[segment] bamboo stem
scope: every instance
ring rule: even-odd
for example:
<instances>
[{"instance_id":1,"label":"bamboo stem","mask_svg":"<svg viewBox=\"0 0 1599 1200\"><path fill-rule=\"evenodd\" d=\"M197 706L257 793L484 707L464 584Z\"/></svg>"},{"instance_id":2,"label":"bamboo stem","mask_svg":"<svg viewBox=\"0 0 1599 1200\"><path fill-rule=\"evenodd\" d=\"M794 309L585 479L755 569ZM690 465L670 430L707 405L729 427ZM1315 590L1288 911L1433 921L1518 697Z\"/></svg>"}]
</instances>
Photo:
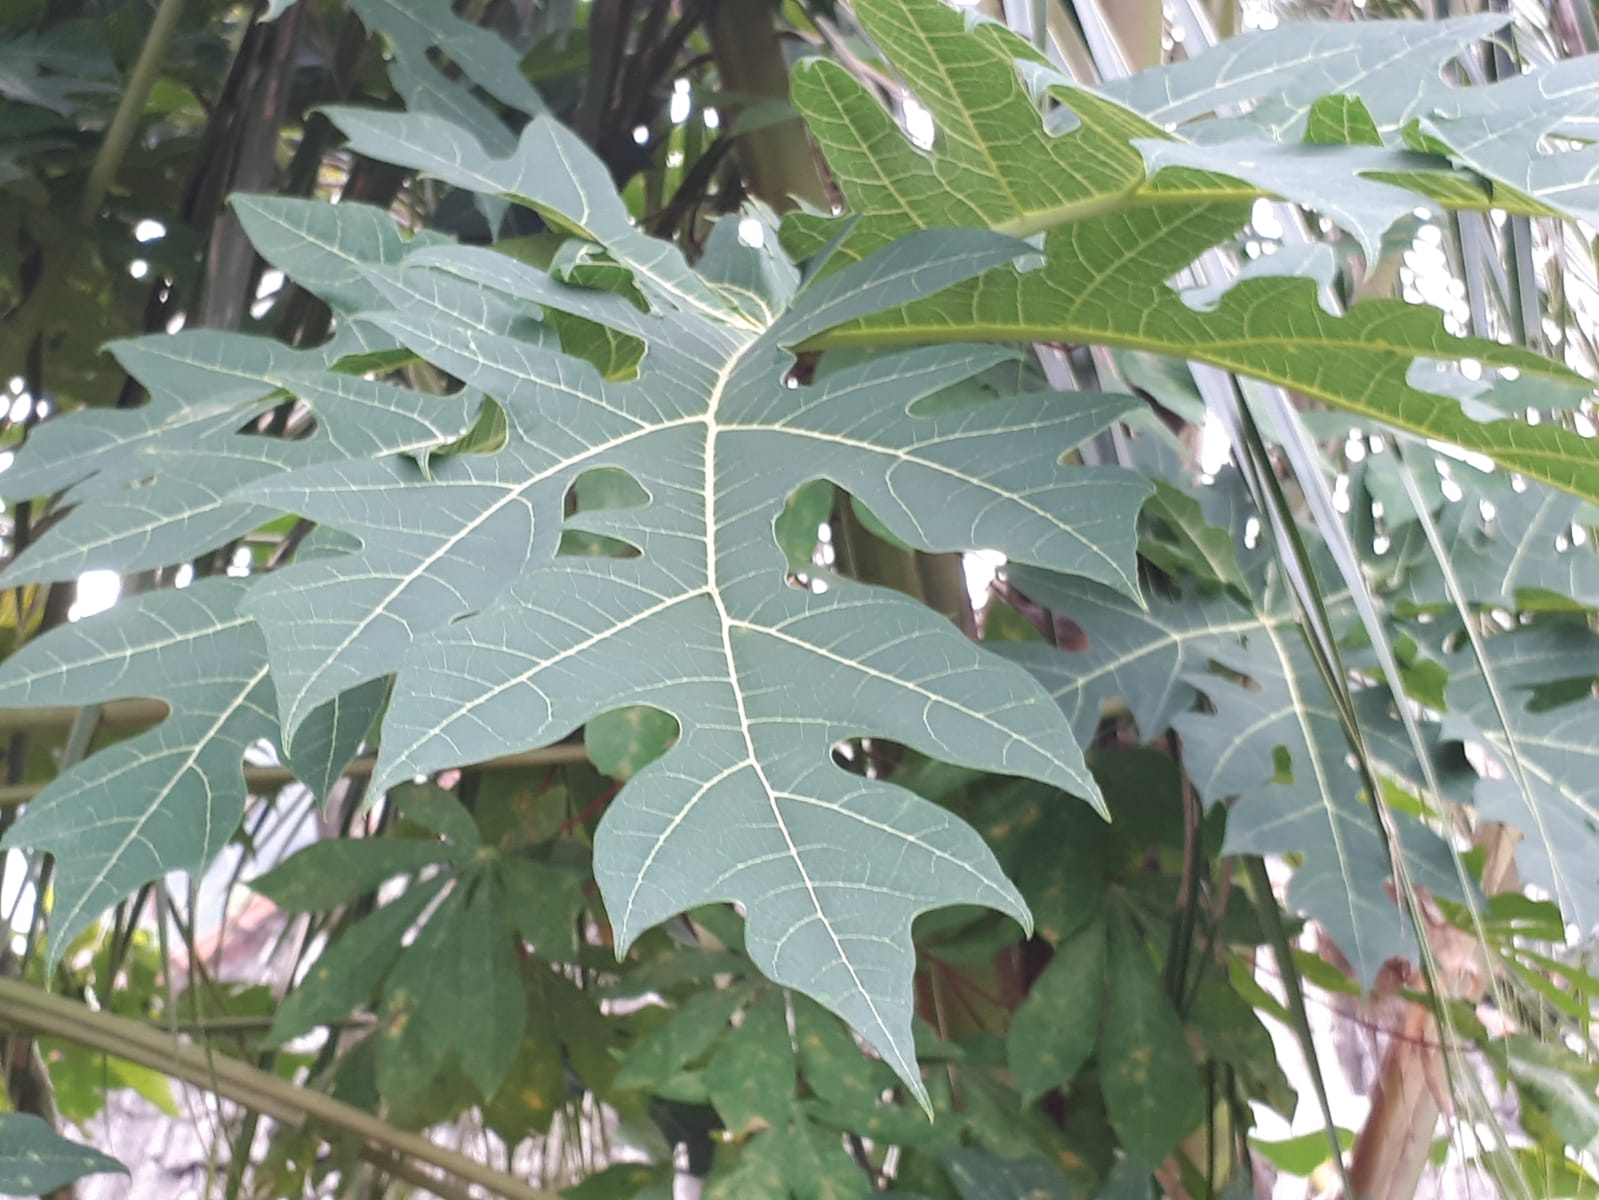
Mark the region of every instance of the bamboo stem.
<instances>
[{"instance_id":1,"label":"bamboo stem","mask_svg":"<svg viewBox=\"0 0 1599 1200\"><path fill-rule=\"evenodd\" d=\"M776 5L766 0L722 0L706 26L711 48L724 91L746 96L758 96L785 104L789 102L789 74L775 25ZM736 150L752 192L779 213L793 208L796 197L826 211L828 201L804 124L796 117L741 135Z\"/></svg>"},{"instance_id":2,"label":"bamboo stem","mask_svg":"<svg viewBox=\"0 0 1599 1200\"><path fill-rule=\"evenodd\" d=\"M1448 1111L1448 1089L1443 1057L1453 1051L1430 1006L1406 1002L1400 1026L1390 1035L1378 1080L1370 1092L1371 1110L1349 1157L1350 1195L1365 1200L1401 1200L1414 1195L1428 1164L1440 1116ZM1489 967L1474 936L1451 925L1441 923L1428 930L1446 999L1474 1003L1482 999L1490 982ZM1485 822L1475 841L1487 852L1482 875L1483 893L1490 896L1519 887L1514 856L1517 834L1501 823Z\"/></svg>"},{"instance_id":3,"label":"bamboo stem","mask_svg":"<svg viewBox=\"0 0 1599 1200\"><path fill-rule=\"evenodd\" d=\"M80 205L79 218L86 225L94 219L133 138L138 123L183 10L185 0L161 0L143 43L140 53L120 102L89 171Z\"/></svg>"},{"instance_id":4,"label":"bamboo stem","mask_svg":"<svg viewBox=\"0 0 1599 1200\"><path fill-rule=\"evenodd\" d=\"M14 980L0 979L0 1023L30 1034L63 1038L83 1047L146 1066L298 1129L314 1121L355 1138L385 1154L425 1164L462 1182L474 1184L508 1200L557 1200L555 1193L533 1187L508 1174L499 1172L457 1151L442 1147L338 1100L271 1075L245 1063L175 1039L143 1023L107 1014Z\"/></svg>"}]
</instances>

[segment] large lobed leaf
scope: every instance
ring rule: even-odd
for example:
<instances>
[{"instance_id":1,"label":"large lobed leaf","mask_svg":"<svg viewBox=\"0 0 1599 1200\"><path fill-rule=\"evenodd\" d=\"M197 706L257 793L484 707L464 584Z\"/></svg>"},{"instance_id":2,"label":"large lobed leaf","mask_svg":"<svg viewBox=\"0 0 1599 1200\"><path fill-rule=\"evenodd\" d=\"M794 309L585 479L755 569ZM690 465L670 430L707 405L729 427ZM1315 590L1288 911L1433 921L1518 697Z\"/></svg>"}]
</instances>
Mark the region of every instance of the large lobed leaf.
<instances>
[{"instance_id":1,"label":"large lobed leaf","mask_svg":"<svg viewBox=\"0 0 1599 1200\"><path fill-rule=\"evenodd\" d=\"M264 630L286 733L351 689L398 671L373 786L559 739L593 717L632 704L668 711L682 730L673 749L632 778L613 803L596 837L595 868L621 949L677 911L726 900L746 911L748 949L765 972L840 1012L919 1091L911 1041L911 922L920 911L952 903L990 904L1026 923L1026 908L974 831L937 806L835 764L833 746L853 736L889 737L938 758L1047 781L1097 803L1098 793L1062 715L1028 674L974 646L937 615L897 594L833 579L823 591L792 586L772 525L789 494L821 475L862 499L897 538L928 551L986 546L1133 595L1134 516L1149 488L1130 472L1060 466L1063 454L1130 410L1133 399L1086 394L932 400L1006 358L1004 350L953 346L867 358L795 387L791 347L840 322L971 277L1028 249L992 232L921 233L796 294L797 277L769 243L750 247L749 224L729 223L696 273L671 248L637 233L594 156L551 121L534 120L513 155L497 159L438 117L336 113L356 150L521 204L598 245L647 310L620 295L575 287L493 250L431 247L367 267L361 277L385 297L362 321L501 406L508 436L494 452L346 459L277 474L231 493L233 501L298 512L360 539L358 552L294 564L254 584L244 604ZM562 313L643 343L637 378L614 381L559 348L542 325L485 321L484 312ZM637 506L565 514L567 496L587 473L626 471L645 497ZM632 558L561 555L562 533L576 531L618 539L641 552ZM288 253L293 238L271 201L248 206Z\"/></svg>"},{"instance_id":2,"label":"large lobed leaf","mask_svg":"<svg viewBox=\"0 0 1599 1200\"><path fill-rule=\"evenodd\" d=\"M322 461L421 452L459 437L473 424L481 396L431 397L323 369L335 354L324 351L296 351L265 339L235 334L187 333L116 343L111 348L121 364L150 391L151 400L137 409L89 410L46 425L31 439L0 487L13 500L66 487L72 510L6 566L5 583L73 581L88 570L138 571L185 561L250 533L277 513L230 497L241 483ZM239 433L244 424L284 400L287 391L306 404L318 422L313 436L292 440Z\"/></svg>"},{"instance_id":3,"label":"large lobed leaf","mask_svg":"<svg viewBox=\"0 0 1599 1200\"><path fill-rule=\"evenodd\" d=\"M1178 162L1231 175L1336 218L1354 193L1380 199L1391 182L1385 217L1360 232L1369 250L1409 188L1454 206L1593 219L1599 195L1594 183L1593 132L1599 112L1599 65L1581 55L1494 83L1468 87L1450 80L1449 62L1475 43L1502 31L1508 16L1485 14L1438 21L1292 22L1230 39L1192 58L1109 83L1103 90L1151 121L1193 140L1189 144L1144 142L1152 166ZM1035 87L1070 82L1048 70L1030 69ZM1434 162L1405 163L1405 151L1424 151Z\"/></svg>"},{"instance_id":4,"label":"large lobed leaf","mask_svg":"<svg viewBox=\"0 0 1599 1200\"><path fill-rule=\"evenodd\" d=\"M839 235L843 257L862 255L909 229L970 225L1027 234L1046 231L1043 266L1005 266L963 286L835 328L818 345L930 340L960 329L969 337L1117 345L1202 361L1289 388L1407 432L1472 449L1513 470L1591 499L1599 497L1599 443L1556 425L1470 419L1455 400L1419 388L1411 375L1419 361L1468 357L1548 379L1569 379L1562 367L1520 349L1447 335L1439 313L1396 301L1364 301L1342 316L1326 312L1310 279L1264 273L1234 285L1206 312L1190 307L1167 282L1208 248L1228 241L1245 221L1256 190L1200 165L1238 171L1247 154L1189 151L1161 126L1110 98L1041 73L1028 45L989 22L968 30L966 16L933 0L860 0L858 14L889 60L936 121L938 139L929 153L914 147L875 98L841 67L821 59L805 64L794 79L794 100L813 128L852 210L853 226L813 214L798 214L785 225L785 242L801 252ZM1342 180L1338 201L1370 227L1402 209L1394 182L1414 183L1416 162L1370 147L1338 147L1340 169L1321 178L1324 197ZM1389 53L1408 63L1439 58L1489 27L1480 24L1443 30L1410 46L1399 34ZM1261 186L1283 187L1307 174L1315 148L1292 148L1297 156L1260 175ZM1023 77L1032 76L1065 110L1042 114ZM1174 116L1133 87L1124 97L1171 121L1183 112L1176 94ZM1147 180L1144 153L1168 154L1178 165ZM1426 176L1460 186L1447 157ZM1516 143L1523 156L1535 156L1534 134ZM1257 96L1263 85L1246 79L1239 98ZM1346 71L1370 46L1350 50ZM1423 137L1414 146L1439 150Z\"/></svg>"}]
</instances>

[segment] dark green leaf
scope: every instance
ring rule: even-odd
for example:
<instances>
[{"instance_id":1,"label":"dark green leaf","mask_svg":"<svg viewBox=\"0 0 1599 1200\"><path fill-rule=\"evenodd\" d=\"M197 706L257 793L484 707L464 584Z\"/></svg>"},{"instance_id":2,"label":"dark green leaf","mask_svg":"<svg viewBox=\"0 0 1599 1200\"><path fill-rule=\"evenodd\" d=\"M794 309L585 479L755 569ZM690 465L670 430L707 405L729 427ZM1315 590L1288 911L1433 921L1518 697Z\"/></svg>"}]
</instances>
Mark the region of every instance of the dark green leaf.
<instances>
[{"instance_id":1,"label":"dark green leaf","mask_svg":"<svg viewBox=\"0 0 1599 1200\"><path fill-rule=\"evenodd\" d=\"M337 838L317 842L301 850L269 872L249 881L250 887L290 912L323 912L349 903L371 892L388 879L418 871L430 865L460 860L460 854L437 843L389 837L360 839Z\"/></svg>"},{"instance_id":2,"label":"dark green leaf","mask_svg":"<svg viewBox=\"0 0 1599 1200\"><path fill-rule=\"evenodd\" d=\"M401 951L401 939L446 881L437 879L412 886L399 898L352 926L322 952L303 979L285 998L276 1015L269 1038L279 1044L304 1034L324 1022L343 1017L369 1000Z\"/></svg>"},{"instance_id":3,"label":"dark green leaf","mask_svg":"<svg viewBox=\"0 0 1599 1200\"><path fill-rule=\"evenodd\" d=\"M453 792L432 784L405 784L389 789L389 798L398 806L401 816L407 821L441 837L458 852L471 852L479 846L479 831L472 816Z\"/></svg>"},{"instance_id":4,"label":"dark green leaf","mask_svg":"<svg viewBox=\"0 0 1599 1200\"><path fill-rule=\"evenodd\" d=\"M697 993L689 997L667 1021L628 1052L616 1077L617 1086L628 1088L647 1088L662 1083L690 1062L703 1056L728 1028L731 1019L746 995L746 989L734 988Z\"/></svg>"},{"instance_id":5,"label":"dark green leaf","mask_svg":"<svg viewBox=\"0 0 1599 1200\"><path fill-rule=\"evenodd\" d=\"M984 1150L972 1148L955 1151L945 1157L946 1168L962 1200L1068 1200L1067 1182L1058 1168L1049 1162L1037 1159L1008 1161Z\"/></svg>"},{"instance_id":6,"label":"dark green leaf","mask_svg":"<svg viewBox=\"0 0 1599 1200\"><path fill-rule=\"evenodd\" d=\"M774 1127L784 1120L793 1103L795 1083L794 1051L789 1036L787 1007L781 993L770 992L745 1010L740 1023L724 1038L710 1060L705 1075L710 1099L731 1134L740 1135L759 1123Z\"/></svg>"},{"instance_id":7,"label":"dark green leaf","mask_svg":"<svg viewBox=\"0 0 1599 1200\"><path fill-rule=\"evenodd\" d=\"M873 1111L886 1088L881 1066L867 1058L848 1031L834 1016L804 997L794 997L795 1035L801 1069L807 1087L829 1104L844 1110L844 1119Z\"/></svg>"},{"instance_id":8,"label":"dark green leaf","mask_svg":"<svg viewBox=\"0 0 1599 1200\"><path fill-rule=\"evenodd\" d=\"M556 962L571 960L578 948L578 921L588 905L583 889L583 878L574 870L548 863L521 858L503 860L498 867L498 878L509 916L517 931L545 960Z\"/></svg>"},{"instance_id":9,"label":"dark green leaf","mask_svg":"<svg viewBox=\"0 0 1599 1200\"><path fill-rule=\"evenodd\" d=\"M1076 931L1055 949L1055 955L1014 1016L1007 1039L1007 1058L1025 1103L1070 1080L1089 1058L1099 1039L1106 984L1106 929L1102 920L1096 920Z\"/></svg>"},{"instance_id":10,"label":"dark green leaf","mask_svg":"<svg viewBox=\"0 0 1599 1200\"><path fill-rule=\"evenodd\" d=\"M678 734L678 723L672 716L653 707L631 706L593 717L584 728L584 744L596 769L620 782L624 782L665 753Z\"/></svg>"},{"instance_id":11,"label":"dark green leaf","mask_svg":"<svg viewBox=\"0 0 1599 1200\"><path fill-rule=\"evenodd\" d=\"M1144 1162L1161 1163L1176 1145L1206 1119L1205 1091L1183 1026L1132 920L1116 905L1109 911L1107 975L1108 993L1098 1057L1101 1087L1112 1126L1127 1152Z\"/></svg>"}]
</instances>

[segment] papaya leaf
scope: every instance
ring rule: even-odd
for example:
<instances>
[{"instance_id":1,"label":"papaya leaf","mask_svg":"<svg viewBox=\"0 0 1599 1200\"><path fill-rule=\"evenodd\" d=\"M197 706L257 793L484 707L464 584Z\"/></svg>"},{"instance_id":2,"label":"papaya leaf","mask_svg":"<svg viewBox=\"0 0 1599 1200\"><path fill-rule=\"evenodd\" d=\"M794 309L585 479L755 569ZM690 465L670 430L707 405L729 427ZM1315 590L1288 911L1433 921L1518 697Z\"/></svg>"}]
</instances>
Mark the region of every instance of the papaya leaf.
<instances>
[{"instance_id":1,"label":"papaya leaf","mask_svg":"<svg viewBox=\"0 0 1599 1200\"><path fill-rule=\"evenodd\" d=\"M253 531L277 513L230 497L245 482L329 460L417 453L463 435L476 417L482 397L425 395L350 376L325 373L330 351L294 351L267 339L236 334L187 332L113 344L112 351L126 370L148 389L152 399L140 409L90 410L46 423L5 476L5 495L14 499L70 486L67 499L77 506L5 569L6 583L74 581L86 570L138 571L185 561ZM241 426L291 395L307 403L318 420L314 435L300 440L239 434Z\"/></svg>"},{"instance_id":2,"label":"papaya leaf","mask_svg":"<svg viewBox=\"0 0 1599 1200\"><path fill-rule=\"evenodd\" d=\"M1014 569L1010 578L1023 592L1079 626L1082 635L1070 650L1028 644L1003 646L1000 652L1027 666L1056 697L1081 738L1089 737L1106 705L1125 702L1146 742L1172 728L1182 736L1184 757L1196 791L1208 804L1237 799L1227 819L1225 853L1304 853L1290 886L1290 901L1323 924L1367 983L1388 957L1405 953L1414 943L1403 914L1383 889L1391 867L1375 818L1363 797L1338 718L1319 685L1291 605L1275 573L1263 573L1260 552L1245 573L1251 578L1252 602L1247 605L1229 594L1152 599L1144 611L1085 581L1060 579L1036 570ZM1384 770L1409 781L1420 777L1420 768L1382 689L1361 693L1362 725ZM1446 896L1459 896L1460 884L1446 845L1417 821L1404 817L1397 830L1411 877ZM1336 591L1325 596L1330 610L1348 615L1347 598ZM1213 711L1193 711L1202 692Z\"/></svg>"},{"instance_id":3,"label":"papaya leaf","mask_svg":"<svg viewBox=\"0 0 1599 1200\"><path fill-rule=\"evenodd\" d=\"M1444 506L1437 516L1438 532L1466 603L1526 610L1551 607L1599 609L1599 560L1591 545L1575 542L1573 531L1581 520L1581 502L1550 488L1528 483L1519 491L1499 477L1480 477L1457 466L1453 472L1466 491L1464 500ZM1394 597L1399 603L1426 609L1450 604L1444 575L1419 525L1407 523L1391 551L1401 577Z\"/></svg>"},{"instance_id":4,"label":"papaya leaf","mask_svg":"<svg viewBox=\"0 0 1599 1200\"><path fill-rule=\"evenodd\" d=\"M1508 16L1483 14L1432 21L1355 22L1287 21L1274 29L1245 32L1183 60L1104 84L1102 91L1156 123L1169 128L1212 117L1219 109L1258 103L1247 124L1280 135L1296 136L1319 99L1334 94L1358 93L1368 109L1376 109L1388 123L1396 123L1412 114L1428 93L1429 81L1442 91L1439 68L1464 50L1505 27ZM1370 98L1375 95L1384 98L1380 107Z\"/></svg>"},{"instance_id":5,"label":"papaya leaf","mask_svg":"<svg viewBox=\"0 0 1599 1200\"><path fill-rule=\"evenodd\" d=\"M170 716L156 727L95 754L60 774L38 794L6 836L4 846L47 850L57 857L51 959L101 912L142 885L175 870L199 871L228 843L242 816L246 793L241 762L245 749L262 738L276 738L275 704L260 630L237 610L246 585L234 580L213 578L187 588L137 596L104 613L57 629L29 644L0 666L0 707L89 704L121 697L157 696L171 706Z\"/></svg>"},{"instance_id":6,"label":"papaya leaf","mask_svg":"<svg viewBox=\"0 0 1599 1200\"><path fill-rule=\"evenodd\" d=\"M367 28L384 35L392 50L387 66L389 79L412 111L436 112L473 131L480 139L501 138L501 150L514 143L514 136L495 112L473 93L475 89L526 115L542 114L546 107L536 88L524 77L517 52L506 40L458 15L449 5L433 0L351 0L350 7ZM452 70L442 69L441 56Z\"/></svg>"},{"instance_id":7,"label":"papaya leaf","mask_svg":"<svg viewBox=\"0 0 1599 1200\"><path fill-rule=\"evenodd\" d=\"M968 226L1026 235L1044 232L1044 263L1000 267L969 283L842 325L813 340L816 347L925 341L950 336L1111 345L1196 360L1298 391L1368 419L1484 454L1500 465L1589 499L1599 498L1599 442L1563 428L1511 419L1478 422L1465 415L1456 400L1421 388L1418 362L1466 358L1550 380L1572 380L1566 368L1522 349L1446 334L1441 313L1398 301L1366 300L1340 316L1322 309L1313 280L1264 274L1236 283L1206 312L1192 310L1167 282L1207 250L1234 237L1258 192L1214 172L1174 167L1149 180L1136 141L1171 141L1165 128L1098 92L1065 83L1046 87L1073 120L1041 112L1015 64L1033 57L1027 43L986 23L968 36L965 15L933 0L862 0L857 11L871 36L934 119L937 133L930 153L915 147L873 96L839 65L812 59L794 76L794 104L807 118L853 211L845 219L798 213L784 224L785 244L802 257L836 240L835 259L858 258L911 229Z\"/></svg>"},{"instance_id":8,"label":"papaya leaf","mask_svg":"<svg viewBox=\"0 0 1599 1200\"><path fill-rule=\"evenodd\" d=\"M1599 745L1591 734L1599 718L1599 701L1591 697L1591 682L1599 673L1599 638L1584 627L1533 627L1485 640L1486 664L1467 649L1450 659L1445 735L1486 746L1500 768L1477 782L1476 802L1484 818L1509 822L1527 835L1518 849L1518 865L1527 878L1553 895L1567 920L1585 928L1599 920L1599 868L1592 850L1599 823ZM1531 707L1532 691L1571 678L1581 681L1580 698L1545 711ZM1484 674L1486 670L1505 703L1503 723Z\"/></svg>"},{"instance_id":9,"label":"papaya leaf","mask_svg":"<svg viewBox=\"0 0 1599 1200\"><path fill-rule=\"evenodd\" d=\"M1027 922L1026 909L974 832L938 807L833 765L831 747L845 736L885 736L934 756L1046 781L1096 803L1099 794L1058 711L1026 673L972 645L930 611L895 594L835 580L825 591L791 587L773 523L799 486L823 476L868 505L898 539L923 551L987 547L1134 595L1135 514L1149 486L1128 471L1062 465L1064 454L1135 407L1131 397L1034 395L917 406L1009 357L1009 351L951 345L866 358L795 387L791 347L835 326L961 282L1030 249L991 231L923 231L805 287L765 233L759 246L726 247L705 276L634 226L593 154L548 119L529 123L514 154L496 158L439 118L334 111L358 151L538 210L553 225L592 243L637 292L581 287L490 249L426 247L357 273L383 296L360 320L497 403L506 415L505 444L418 461L405 456L325 462L244 484L232 499L297 513L360 539L359 551L292 564L256 584L249 607L265 634L286 730L349 690L398 670L373 787L559 739L593 718L636 704L668 712L681 730L672 748L631 777L597 831L594 866L621 950L675 912L717 900L744 905L751 956L767 975L841 1012L920 1095L912 1051L910 923L922 910L981 902ZM530 322L508 327L497 315L562 312L636 339L646 348L636 379L607 379ZM627 474L646 501L566 511L579 479L601 468ZM631 557L562 554L564 533L610 537L639 551Z\"/></svg>"},{"instance_id":10,"label":"papaya leaf","mask_svg":"<svg viewBox=\"0 0 1599 1200\"><path fill-rule=\"evenodd\" d=\"M0 1114L0 1192L9 1195L47 1195L87 1175L107 1173L128 1174L127 1168L116 1160L92 1148L75 1143L59 1135L44 1120L29 1114L9 1112Z\"/></svg>"}]
</instances>

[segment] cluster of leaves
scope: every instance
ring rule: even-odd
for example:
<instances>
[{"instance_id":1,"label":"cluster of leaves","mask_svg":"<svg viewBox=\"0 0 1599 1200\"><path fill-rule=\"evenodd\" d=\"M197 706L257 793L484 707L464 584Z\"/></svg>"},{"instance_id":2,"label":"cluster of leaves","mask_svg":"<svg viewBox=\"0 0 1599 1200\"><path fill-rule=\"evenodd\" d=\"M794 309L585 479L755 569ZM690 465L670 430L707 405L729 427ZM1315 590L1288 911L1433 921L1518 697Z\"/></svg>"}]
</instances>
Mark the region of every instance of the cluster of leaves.
<instances>
[{"instance_id":1,"label":"cluster of leaves","mask_svg":"<svg viewBox=\"0 0 1599 1200\"><path fill-rule=\"evenodd\" d=\"M1448 334L1435 311L1382 299L1333 310L1319 258L1279 250L1219 292L1172 286L1197 259L1226 250L1262 194L1298 202L1349 233L1369 259L1416 204L1591 217L1586 147L1539 155L1540 137L1577 138L1597 92L1575 64L1484 88L1445 85L1440 66L1500 26L1495 20L1286 28L1096 91L1058 75L1024 40L930 0L857 0L862 25L938 126L932 150L917 149L858 79L827 59L801 65L792 92L848 202L843 216L749 210L714 223L693 256L642 231L603 160L552 116L508 47L462 21L426 33L404 6L352 5L387 34L402 112L328 111L353 152L436 182L462 240L428 228L404 237L385 208L257 195L233 201L256 252L331 312L331 338L314 347L220 331L151 335L112 347L148 403L74 414L36 429L0 481L5 498L71 508L6 568L9 586L174 568L271 525L298 524L275 569L151 590L27 644L0 668L0 706L90 705L137 695L167 702L168 719L69 766L26 808L6 842L55 855L52 961L110 905L171 870L203 871L235 836L247 803L243 756L264 741L320 796L371 739L385 831L312 845L254 883L286 912L348 916L272 1021L272 1046L371 1009L376 1031L312 1072L338 1096L417 1126L475 1107L508 1142L542 1131L584 1094L609 1105L658 1155L593 1176L576 1194L631 1197L667 1186L673 1142L714 1153L713 1196L868 1195L896 1146L892 1185L906 1196L1078 1195L1162 1170L1223 1176L1213 1127L1248 1128L1247 1102L1293 1107L1257 1011L1280 1012L1240 963L1281 927L1272 898L1232 886L1235 856L1293 856L1290 907L1323 925L1364 983L1416 944L1388 886L1397 855L1410 882L1468 915L1482 900L1447 832L1459 805L1529 832L1523 870L1579 925L1599 921L1593 722L1599 568L1578 530L1599 494L1599 445L1563 421L1522 421L1501 383L1477 396L1439 365L1464 360L1577 395L1579 377L1528 350ZM1514 483L1426 453L1369 457L1354 475L1357 550L1404 654L1403 679L1384 679L1316 531L1303 530L1393 820L1380 824L1304 640L1287 578L1237 477L1196 480L1181 445L1135 396L1049 388L1004 343L1096 344L1212 364L1336 406L1374 448L1394 433L1463 446L1522 476ZM921 603L811 561L836 487L878 544L916 552L999 550L1011 564L978 646ZM595 766L472 776L456 793L412 779L562 742L582 728ZM1533 991L1543 965L1515 949L1528 926L1506 918L1500 953ZM1110 429L1126 449L1117 467L1070 460ZM1580 1023L1587 999L1543 988L1554 1022ZM1528 1050L1511 1071L1536 1106L1541 1062ZM1555 1103L1550 1147L1588 1128ZM1429 714L1418 746L1397 706ZM1467 640L1490 610L1509 632ZM1431 473L1407 505L1403 468Z\"/></svg>"}]
</instances>

